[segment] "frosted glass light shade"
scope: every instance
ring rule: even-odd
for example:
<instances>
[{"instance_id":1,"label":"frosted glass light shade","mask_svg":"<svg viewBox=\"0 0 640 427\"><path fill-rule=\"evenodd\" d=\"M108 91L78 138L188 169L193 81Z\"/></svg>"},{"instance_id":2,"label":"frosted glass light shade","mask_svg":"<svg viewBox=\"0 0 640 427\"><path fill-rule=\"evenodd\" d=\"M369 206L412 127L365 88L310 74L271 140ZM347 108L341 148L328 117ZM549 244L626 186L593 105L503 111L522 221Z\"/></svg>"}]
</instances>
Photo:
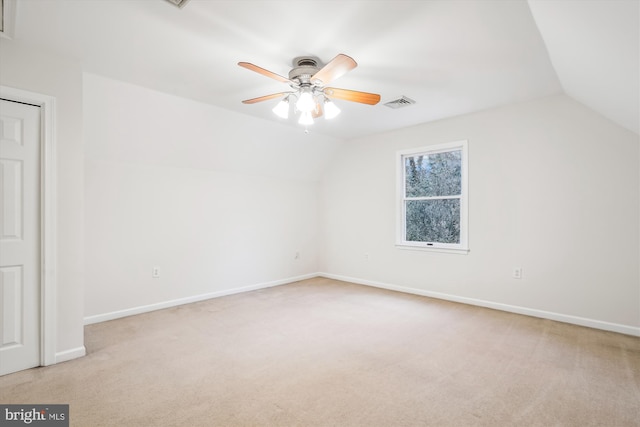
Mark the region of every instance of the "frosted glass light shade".
<instances>
[{"instance_id":1,"label":"frosted glass light shade","mask_svg":"<svg viewBox=\"0 0 640 427\"><path fill-rule=\"evenodd\" d=\"M306 111L308 112L302 112L299 119L298 123L302 125L311 125L314 123L313 118L310 111Z\"/></svg>"},{"instance_id":2,"label":"frosted glass light shade","mask_svg":"<svg viewBox=\"0 0 640 427\"><path fill-rule=\"evenodd\" d=\"M288 98L286 98L282 100L271 110L278 116L284 119L287 119L289 114L289 105Z\"/></svg>"},{"instance_id":3,"label":"frosted glass light shade","mask_svg":"<svg viewBox=\"0 0 640 427\"><path fill-rule=\"evenodd\" d=\"M303 89L297 102L296 106L298 110L304 113L313 111L315 108L315 103L311 91L307 89Z\"/></svg>"},{"instance_id":4,"label":"frosted glass light shade","mask_svg":"<svg viewBox=\"0 0 640 427\"><path fill-rule=\"evenodd\" d=\"M324 115L326 119L331 119L336 117L341 111L332 101L328 100L326 100L324 104Z\"/></svg>"}]
</instances>

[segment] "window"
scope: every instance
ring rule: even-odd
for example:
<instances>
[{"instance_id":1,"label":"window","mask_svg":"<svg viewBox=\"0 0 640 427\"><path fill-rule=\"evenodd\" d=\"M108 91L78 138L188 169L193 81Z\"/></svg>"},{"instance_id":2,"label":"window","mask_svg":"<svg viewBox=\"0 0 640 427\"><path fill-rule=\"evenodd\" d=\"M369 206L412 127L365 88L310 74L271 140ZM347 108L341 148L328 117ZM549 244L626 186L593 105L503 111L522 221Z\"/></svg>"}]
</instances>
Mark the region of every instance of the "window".
<instances>
[{"instance_id":1,"label":"window","mask_svg":"<svg viewBox=\"0 0 640 427\"><path fill-rule=\"evenodd\" d=\"M407 248L421 248L442 251L468 253L468 240L467 141L460 141L452 143L442 144L397 152L397 213L397 246Z\"/></svg>"}]
</instances>

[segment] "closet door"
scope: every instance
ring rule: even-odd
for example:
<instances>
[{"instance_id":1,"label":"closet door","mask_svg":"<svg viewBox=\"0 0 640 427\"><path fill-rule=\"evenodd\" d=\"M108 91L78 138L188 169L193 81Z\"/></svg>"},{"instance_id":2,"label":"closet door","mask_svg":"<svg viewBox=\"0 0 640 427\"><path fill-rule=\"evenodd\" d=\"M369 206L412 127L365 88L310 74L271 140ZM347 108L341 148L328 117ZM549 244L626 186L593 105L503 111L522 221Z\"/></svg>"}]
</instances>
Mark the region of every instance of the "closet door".
<instances>
[{"instance_id":1,"label":"closet door","mask_svg":"<svg viewBox=\"0 0 640 427\"><path fill-rule=\"evenodd\" d=\"M8 101L0 99L0 376L40 365L41 315L40 282L41 233L40 202L40 107Z\"/></svg>"}]
</instances>

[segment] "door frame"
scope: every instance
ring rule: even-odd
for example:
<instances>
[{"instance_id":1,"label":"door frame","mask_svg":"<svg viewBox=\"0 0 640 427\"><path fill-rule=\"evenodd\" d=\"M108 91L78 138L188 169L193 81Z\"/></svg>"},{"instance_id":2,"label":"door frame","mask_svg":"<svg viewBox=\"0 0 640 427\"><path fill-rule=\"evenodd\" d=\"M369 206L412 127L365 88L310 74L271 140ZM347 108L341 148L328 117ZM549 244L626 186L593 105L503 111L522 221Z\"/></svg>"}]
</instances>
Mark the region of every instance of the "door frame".
<instances>
[{"instance_id":1,"label":"door frame","mask_svg":"<svg viewBox=\"0 0 640 427\"><path fill-rule=\"evenodd\" d=\"M56 363L56 339L57 307L56 303L57 283L57 238L56 231L57 227L56 218L57 207L56 202L56 138L55 127L56 99L51 96L0 85L0 97L7 100L40 106L40 255L40 363L42 367Z\"/></svg>"}]
</instances>

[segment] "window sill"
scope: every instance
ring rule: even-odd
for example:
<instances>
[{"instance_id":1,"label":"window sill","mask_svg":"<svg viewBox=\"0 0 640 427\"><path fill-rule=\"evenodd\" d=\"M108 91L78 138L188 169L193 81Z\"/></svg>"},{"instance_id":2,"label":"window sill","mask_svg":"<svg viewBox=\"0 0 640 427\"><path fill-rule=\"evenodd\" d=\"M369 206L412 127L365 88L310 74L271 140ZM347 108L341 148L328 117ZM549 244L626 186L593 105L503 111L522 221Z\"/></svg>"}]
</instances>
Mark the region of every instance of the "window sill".
<instances>
[{"instance_id":1,"label":"window sill","mask_svg":"<svg viewBox=\"0 0 640 427\"><path fill-rule=\"evenodd\" d=\"M415 251L426 252L430 252L445 253L462 255L466 255L471 251L468 249L461 249L445 248L437 247L417 246L409 245L395 244L396 248L403 250Z\"/></svg>"}]
</instances>

